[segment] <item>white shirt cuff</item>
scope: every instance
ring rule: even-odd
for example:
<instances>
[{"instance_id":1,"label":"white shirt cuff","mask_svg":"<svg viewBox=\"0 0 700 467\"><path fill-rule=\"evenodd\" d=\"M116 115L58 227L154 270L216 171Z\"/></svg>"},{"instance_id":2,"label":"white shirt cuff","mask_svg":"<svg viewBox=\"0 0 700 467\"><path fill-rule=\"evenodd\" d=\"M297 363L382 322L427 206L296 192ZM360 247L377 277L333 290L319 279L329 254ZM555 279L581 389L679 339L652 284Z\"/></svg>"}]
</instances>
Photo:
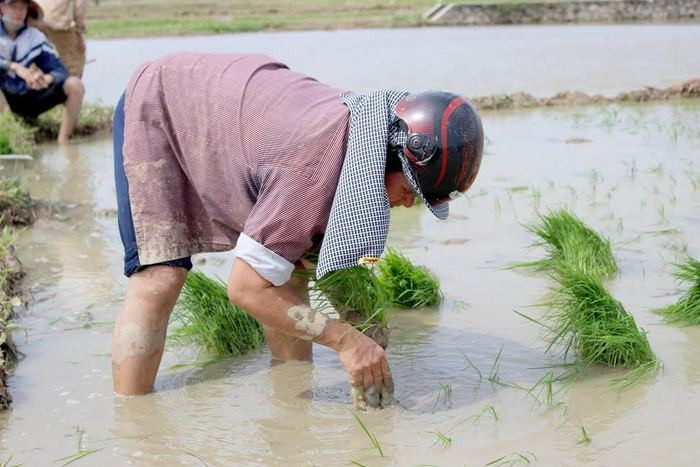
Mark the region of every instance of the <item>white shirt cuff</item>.
<instances>
[{"instance_id":1,"label":"white shirt cuff","mask_svg":"<svg viewBox=\"0 0 700 467\"><path fill-rule=\"evenodd\" d=\"M261 276L276 286L281 286L289 280L294 269L294 265L285 259L254 240L245 234L241 233L238 239L234 252L235 257L242 259L247 263Z\"/></svg>"}]
</instances>

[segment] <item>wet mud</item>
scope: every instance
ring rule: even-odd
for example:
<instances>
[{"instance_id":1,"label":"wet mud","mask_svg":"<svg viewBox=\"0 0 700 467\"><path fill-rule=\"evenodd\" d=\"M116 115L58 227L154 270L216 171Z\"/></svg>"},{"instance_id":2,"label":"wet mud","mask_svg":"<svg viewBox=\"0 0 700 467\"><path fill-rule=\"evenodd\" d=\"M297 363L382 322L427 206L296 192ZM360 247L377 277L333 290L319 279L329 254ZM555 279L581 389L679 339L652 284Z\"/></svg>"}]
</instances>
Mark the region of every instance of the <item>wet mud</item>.
<instances>
[{"instance_id":1,"label":"wet mud","mask_svg":"<svg viewBox=\"0 0 700 467\"><path fill-rule=\"evenodd\" d=\"M498 94L473 98L472 102L481 110L521 109L526 108L562 106L575 106L633 102L648 102L700 98L700 79L691 79L669 87L663 88L646 87L642 89L619 93L615 96L609 97L597 94L591 95L582 92L568 91L558 93L551 97L539 98L525 92L518 92L510 94ZM577 143L581 141L573 140L569 142Z\"/></svg>"},{"instance_id":2,"label":"wet mud","mask_svg":"<svg viewBox=\"0 0 700 467\"><path fill-rule=\"evenodd\" d=\"M21 282L24 276L22 265L17 256L13 242L16 236L14 228L27 226L34 222L36 218L35 208L36 204L15 178L2 178L0 182L0 244L0 410L8 408L12 400L11 395L7 387L7 376L17 362L19 355L10 331L11 322L15 316L15 308L19 308L23 303Z\"/></svg>"}]
</instances>

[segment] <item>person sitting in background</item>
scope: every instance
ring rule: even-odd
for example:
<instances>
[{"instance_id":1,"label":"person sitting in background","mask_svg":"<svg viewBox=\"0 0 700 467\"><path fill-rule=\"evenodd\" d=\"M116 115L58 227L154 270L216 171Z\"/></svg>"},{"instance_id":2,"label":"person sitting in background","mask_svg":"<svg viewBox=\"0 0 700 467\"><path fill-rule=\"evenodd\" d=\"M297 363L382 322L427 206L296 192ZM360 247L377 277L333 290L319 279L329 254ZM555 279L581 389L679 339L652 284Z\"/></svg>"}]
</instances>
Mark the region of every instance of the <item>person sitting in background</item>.
<instances>
[{"instance_id":1,"label":"person sitting in background","mask_svg":"<svg viewBox=\"0 0 700 467\"><path fill-rule=\"evenodd\" d=\"M39 115L60 104L65 104L65 113L59 130L58 143L66 143L76 125L84 94L84 85L78 77L69 77L66 69L58 57L54 48L43 33L34 27L28 25L28 19L39 20L43 13L38 4L29 0L0 0L0 88L12 112L26 119L36 119Z\"/></svg>"},{"instance_id":2,"label":"person sitting in background","mask_svg":"<svg viewBox=\"0 0 700 467\"><path fill-rule=\"evenodd\" d=\"M37 25L41 31L45 33L49 40L56 47L60 59L67 69L70 76L82 77L85 64L85 42L83 36L85 32L85 19L87 0L37 0L44 13L41 23Z\"/></svg>"}]
</instances>

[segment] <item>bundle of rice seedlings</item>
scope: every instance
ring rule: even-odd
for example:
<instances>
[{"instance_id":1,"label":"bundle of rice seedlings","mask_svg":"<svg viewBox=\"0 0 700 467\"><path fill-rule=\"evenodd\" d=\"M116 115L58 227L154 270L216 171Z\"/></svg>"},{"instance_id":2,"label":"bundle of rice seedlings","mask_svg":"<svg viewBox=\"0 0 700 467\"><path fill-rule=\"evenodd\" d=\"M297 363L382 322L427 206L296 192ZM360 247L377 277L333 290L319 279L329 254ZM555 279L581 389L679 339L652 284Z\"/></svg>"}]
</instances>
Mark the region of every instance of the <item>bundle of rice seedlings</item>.
<instances>
[{"instance_id":1,"label":"bundle of rice seedlings","mask_svg":"<svg viewBox=\"0 0 700 467\"><path fill-rule=\"evenodd\" d=\"M414 265L408 258L392 248L388 248L383 256L377 264L379 272L380 283L385 290L392 305L405 308L417 308L435 305L441 300L442 296L438 279L424 268Z\"/></svg>"},{"instance_id":2,"label":"bundle of rice seedlings","mask_svg":"<svg viewBox=\"0 0 700 467\"><path fill-rule=\"evenodd\" d=\"M174 338L190 338L201 344L209 352L218 356L233 356L240 355L259 347L264 343L264 336L261 325L254 319L242 310L231 303L228 297L225 284L221 281L208 278L203 272L191 271L188 275L177 307L173 315L173 320L181 324L172 334Z\"/></svg>"},{"instance_id":3,"label":"bundle of rice seedlings","mask_svg":"<svg viewBox=\"0 0 700 467\"><path fill-rule=\"evenodd\" d=\"M372 268L362 265L357 266L328 273L321 278L315 280L312 289L312 293L316 300L316 308L322 312L334 309L339 314L341 319L349 323L373 339L385 349L388 344L388 322L390 307L390 302L380 280Z\"/></svg>"},{"instance_id":4,"label":"bundle of rice seedlings","mask_svg":"<svg viewBox=\"0 0 700 467\"><path fill-rule=\"evenodd\" d=\"M606 277L618 271L618 265L612 253L609 240L601 236L573 214L563 209L540 216L540 222L528 228L542 240L535 245L544 246L549 256L542 260L526 263L520 263L515 266L530 267L540 270L554 269L559 262L563 262L569 266L585 273L601 277Z\"/></svg>"},{"instance_id":5,"label":"bundle of rice seedlings","mask_svg":"<svg viewBox=\"0 0 700 467\"><path fill-rule=\"evenodd\" d=\"M696 325L700 324L700 261L689 256L684 263L676 264L677 268L673 275L682 283L688 283L690 286L676 303L655 311L663 316L666 322L684 325Z\"/></svg>"},{"instance_id":6,"label":"bundle of rice seedlings","mask_svg":"<svg viewBox=\"0 0 700 467\"><path fill-rule=\"evenodd\" d=\"M621 303L613 298L604 287L600 278L564 264L559 264L553 276L559 284L546 304L548 308L547 318L552 324L547 326L551 334L548 351L555 347L563 349L565 358L572 352L577 353L582 363L588 365L601 364L613 367L626 367L633 370L640 369L656 369L657 359L650 346L644 331L638 328L632 315L627 312Z\"/></svg>"}]
</instances>

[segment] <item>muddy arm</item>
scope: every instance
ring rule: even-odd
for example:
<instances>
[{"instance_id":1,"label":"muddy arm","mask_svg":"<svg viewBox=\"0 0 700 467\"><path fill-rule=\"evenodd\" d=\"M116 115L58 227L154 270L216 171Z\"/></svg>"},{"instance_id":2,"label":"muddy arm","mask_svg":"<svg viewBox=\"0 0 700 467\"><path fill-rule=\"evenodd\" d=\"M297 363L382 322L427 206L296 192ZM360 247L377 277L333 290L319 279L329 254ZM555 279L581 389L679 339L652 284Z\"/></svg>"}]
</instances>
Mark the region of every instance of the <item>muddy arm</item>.
<instances>
[{"instance_id":1,"label":"muddy arm","mask_svg":"<svg viewBox=\"0 0 700 467\"><path fill-rule=\"evenodd\" d=\"M331 319L307 306L292 288L285 286L277 287L262 277L247 263L239 258L235 258L227 288L230 300L263 324L285 334L302 339L313 341L331 348L337 352L341 361L349 372L351 385L368 389L373 387L380 391L392 379L384 350L371 339L344 322Z\"/></svg>"}]
</instances>

